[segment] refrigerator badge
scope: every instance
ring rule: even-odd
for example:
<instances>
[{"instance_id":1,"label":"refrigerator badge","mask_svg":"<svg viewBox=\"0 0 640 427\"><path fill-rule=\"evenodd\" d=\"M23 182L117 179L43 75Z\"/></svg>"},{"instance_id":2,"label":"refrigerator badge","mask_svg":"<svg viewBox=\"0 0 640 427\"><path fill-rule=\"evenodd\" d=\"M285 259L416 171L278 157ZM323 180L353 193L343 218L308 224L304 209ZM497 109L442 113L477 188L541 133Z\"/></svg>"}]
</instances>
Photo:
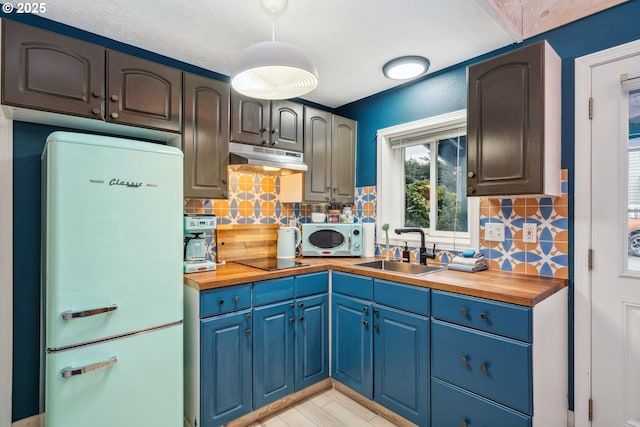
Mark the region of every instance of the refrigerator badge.
<instances>
[{"instance_id":1,"label":"refrigerator badge","mask_svg":"<svg viewBox=\"0 0 640 427\"><path fill-rule=\"evenodd\" d=\"M138 188L142 186L143 184L142 182L138 182L121 180L116 178L114 178L109 181L109 185L111 186L116 185L124 186L132 188Z\"/></svg>"}]
</instances>

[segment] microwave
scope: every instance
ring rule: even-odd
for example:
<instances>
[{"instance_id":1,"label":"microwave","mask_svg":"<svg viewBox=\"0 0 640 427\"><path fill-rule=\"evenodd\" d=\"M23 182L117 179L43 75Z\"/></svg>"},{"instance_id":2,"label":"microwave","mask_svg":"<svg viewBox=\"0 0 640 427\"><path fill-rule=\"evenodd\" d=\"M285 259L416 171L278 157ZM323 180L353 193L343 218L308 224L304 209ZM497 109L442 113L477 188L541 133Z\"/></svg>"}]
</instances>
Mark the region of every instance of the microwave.
<instances>
[{"instance_id":1,"label":"microwave","mask_svg":"<svg viewBox=\"0 0 640 427\"><path fill-rule=\"evenodd\" d=\"M349 257L358 257L362 256L363 246L363 237L362 224L358 223L302 223L302 256Z\"/></svg>"}]
</instances>

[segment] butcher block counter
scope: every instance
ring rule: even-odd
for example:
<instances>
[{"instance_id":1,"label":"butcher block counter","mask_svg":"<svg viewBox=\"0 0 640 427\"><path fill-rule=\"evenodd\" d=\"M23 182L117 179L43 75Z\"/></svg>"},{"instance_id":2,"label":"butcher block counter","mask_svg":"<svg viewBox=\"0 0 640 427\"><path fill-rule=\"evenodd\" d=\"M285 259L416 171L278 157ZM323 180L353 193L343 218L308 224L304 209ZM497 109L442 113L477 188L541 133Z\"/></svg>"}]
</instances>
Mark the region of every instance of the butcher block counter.
<instances>
[{"instance_id":1,"label":"butcher block counter","mask_svg":"<svg viewBox=\"0 0 640 427\"><path fill-rule=\"evenodd\" d=\"M409 276L404 274L361 267L352 264L383 258L300 258L296 260L310 265L275 271L266 271L230 262L218 266L216 271L184 274L184 284L199 290L205 290L271 279L328 270L338 271L387 280L488 299L532 307L567 286L566 280L487 270L474 273L455 271L446 269L418 276Z\"/></svg>"}]
</instances>

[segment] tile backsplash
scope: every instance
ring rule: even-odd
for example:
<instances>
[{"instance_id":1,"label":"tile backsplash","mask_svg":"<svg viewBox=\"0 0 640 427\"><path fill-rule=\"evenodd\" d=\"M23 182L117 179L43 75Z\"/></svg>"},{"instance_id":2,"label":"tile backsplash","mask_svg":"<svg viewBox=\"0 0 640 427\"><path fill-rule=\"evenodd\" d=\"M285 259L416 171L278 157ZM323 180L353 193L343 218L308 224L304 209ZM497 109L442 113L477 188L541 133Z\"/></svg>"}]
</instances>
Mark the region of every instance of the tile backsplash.
<instances>
[{"instance_id":1,"label":"tile backsplash","mask_svg":"<svg viewBox=\"0 0 640 427\"><path fill-rule=\"evenodd\" d=\"M480 250L488 260L490 269L568 279L568 217L567 170L562 170L562 196L555 198L518 198L480 199ZM280 201L280 178L276 176L230 171L229 180L229 198L225 200L187 199L183 202L185 214L212 213L218 217L219 224L275 224L292 225L310 221L310 205L298 203L285 203ZM356 222L375 222L377 197L376 186L356 187L353 209ZM486 223L499 222L505 224L505 242L489 242L484 239ZM523 223L535 223L537 230L537 243L523 243ZM441 250L437 254L437 261L447 263L456 253ZM215 254L215 239L207 235L211 256ZM391 248L391 256L400 257L402 247L396 246ZM375 253L381 256L383 248L379 244ZM417 253L417 248L411 248L413 260Z\"/></svg>"}]
</instances>

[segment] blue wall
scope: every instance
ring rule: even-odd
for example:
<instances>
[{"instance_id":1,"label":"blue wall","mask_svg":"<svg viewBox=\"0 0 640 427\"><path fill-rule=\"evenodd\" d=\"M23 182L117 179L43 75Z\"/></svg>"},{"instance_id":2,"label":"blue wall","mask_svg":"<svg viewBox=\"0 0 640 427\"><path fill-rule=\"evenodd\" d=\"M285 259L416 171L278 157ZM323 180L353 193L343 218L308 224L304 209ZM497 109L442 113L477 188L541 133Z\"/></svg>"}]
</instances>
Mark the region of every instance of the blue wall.
<instances>
[{"instance_id":1,"label":"blue wall","mask_svg":"<svg viewBox=\"0 0 640 427\"><path fill-rule=\"evenodd\" d=\"M40 157L46 136L57 128L15 122L14 127L14 253L20 255L14 258L14 334L13 421L38 414L39 322L40 287L39 283L40 169ZM520 45L505 48L430 75L419 81L396 88L338 108L333 112L358 120L357 186L376 185L376 133L377 129L461 109L466 107L466 66L485 58L514 49ZM632 1L527 41L524 44L544 38L548 40L563 59L563 128L562 163L569 171L570 218L573 218L574 80L573 58L640 38L640 25L636 22L640 16L640 0ZM17 20L181 69L227 82L226 76L109 39L35 16L11 14L8 18ZM308 102L300 101L304 104L331 111L331 109ZM570 221L570 237L574 232Z\"/></svg>"}]
</instances>

